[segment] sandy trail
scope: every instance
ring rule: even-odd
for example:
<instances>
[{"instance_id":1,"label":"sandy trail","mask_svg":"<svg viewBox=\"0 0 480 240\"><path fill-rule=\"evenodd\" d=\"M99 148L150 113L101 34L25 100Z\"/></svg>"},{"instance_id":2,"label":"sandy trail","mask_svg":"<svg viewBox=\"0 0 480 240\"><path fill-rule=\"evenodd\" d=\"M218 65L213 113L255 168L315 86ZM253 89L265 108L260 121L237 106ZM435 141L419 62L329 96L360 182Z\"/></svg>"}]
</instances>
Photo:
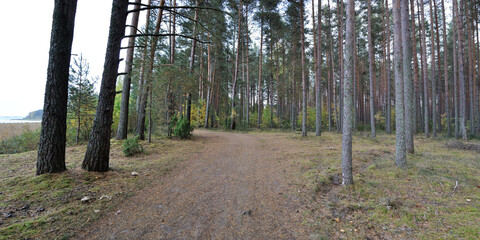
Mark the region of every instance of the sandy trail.
<instances>
[{"instance_id":1,"label":"sandy trail","mask_svg":"<svg viewBox=\"0 0 480 240\"><path fill-rule=\"evenodd\" d=\"M308 239L307 231L301 223L302 219L299 202L293 197L295 190L289 182L288 173L292 171L289 164L283 164L271 157L272 153L271 147L253 135L248 134L202 131L195 131L195 136L205 141L205 150L183 163L170 174L159 179L120 205L119 209L105 215L83 232L79 239ZM119 210L120 214L113 214Z\"/></svg>"}]
</instances>

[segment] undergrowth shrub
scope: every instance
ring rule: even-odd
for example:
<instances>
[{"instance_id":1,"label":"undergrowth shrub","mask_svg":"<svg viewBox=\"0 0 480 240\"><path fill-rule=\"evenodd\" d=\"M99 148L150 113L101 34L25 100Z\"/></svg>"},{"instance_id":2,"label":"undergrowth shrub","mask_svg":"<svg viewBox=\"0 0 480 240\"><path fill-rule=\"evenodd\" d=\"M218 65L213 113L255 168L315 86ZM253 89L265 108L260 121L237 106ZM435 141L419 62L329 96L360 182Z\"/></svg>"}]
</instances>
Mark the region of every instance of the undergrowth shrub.
<instances>
[{"instance_id":1,"label":"undergrowth shrub","mask_svg":"<svg viewBox=\"0 0 480 240\"><path fill-rule=\"evenodd\" d=\"M0 142L0 154L13 154L18 153L35 150L37 149L40 135L40 129L35 130L29 130L25 131L21 134L7 139Z\"/></svg>"},{"instance_id":2,"label":"undergrowth shrub","mask_svg":"<svg viewBox=\"0 0 480 240\"><path fill-rule=\"evenodd\" d=\"M195 128L191 127L186 118L182 116L178 123L177 123L175 128L174 133L175 136L180 138L181 139L187 139L191 137L191 131L192 133L194 129Z\"/></svg>"},{"instance_id":3,"label":"undergrowth shrub","mask_svg":"<svg viewBox=\"0 0 480 240\"><path fill-rule=\"evenodd\" d=\"M143 152L143 148L139 143L139 136L135 136L134 138L128 138L124 140L123 147L123 152L125 156L132 156L138 153L139 153Z\"/></svg>"}]
</instances>

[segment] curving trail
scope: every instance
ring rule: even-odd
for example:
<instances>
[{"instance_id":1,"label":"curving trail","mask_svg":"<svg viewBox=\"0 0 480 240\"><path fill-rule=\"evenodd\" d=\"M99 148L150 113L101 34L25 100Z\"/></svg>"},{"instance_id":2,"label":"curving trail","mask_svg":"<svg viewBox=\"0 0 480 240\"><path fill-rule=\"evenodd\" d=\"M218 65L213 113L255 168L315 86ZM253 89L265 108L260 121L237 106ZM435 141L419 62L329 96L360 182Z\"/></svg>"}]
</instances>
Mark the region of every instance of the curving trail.
<instances>
[{"instance_id":1,"label":"curving trail","mask_svg":"<svg viewBox=\"0 0 480 240\"><path fill-rule=\"evenodd\" d=\"M254 135L237 133L202 131L197 130L194 136L205 141L205 149L177 168L170 174L159 179L120 205L121 212L117 214L109 214L104 216L82 233L79 239L308 239L307 230L302 223L301 203L294 196L294 189L287 176L292 170L289 164L283 164L277 159L271 157L276 150Z\"/></svg>"}]
</instances>

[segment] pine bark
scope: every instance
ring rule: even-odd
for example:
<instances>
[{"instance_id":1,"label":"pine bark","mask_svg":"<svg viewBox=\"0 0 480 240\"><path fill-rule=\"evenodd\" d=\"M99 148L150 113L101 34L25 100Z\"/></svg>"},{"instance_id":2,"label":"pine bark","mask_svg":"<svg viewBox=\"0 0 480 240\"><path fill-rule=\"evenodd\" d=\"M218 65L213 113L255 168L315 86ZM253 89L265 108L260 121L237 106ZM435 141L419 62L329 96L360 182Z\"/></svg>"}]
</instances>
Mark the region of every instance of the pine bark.
<instances>
[{"instance_id":1,"label":"pine bark","mask_svg":"<svg viewBox=\"0 0 480 240\"><path fill-rule=\"evenodd\" d=\"M394 62L395 84L395 100L396 124L395 122L396 130L396 154L395 163L397 167L404 167L406 164L406 155L405 132L405 118L404 95L403 65L402 58L403 60L402 45L402 31L401 0L394 0L393 10L394 28Z\"/></svg>"},{"instance_id":2,"label":"pine bark","mask_svg":"<svg viewBox=\"0 0 480 240\"><path fill-rule=\"evenodd\" d=\"M259 128L261 127L262 113L262 109L261 107L263 99L262 98L262 90L261 86L262 80L262 69L263 55L262 57L263 51L263 26L264 24L263 17L261 17L260 37L260 41L259 60L259 68L258 73L259 71L258 82L258 100L257 98L258 104L258 112L257 127ZM263 7L261 7L261 11L263 11Z\"/></svg>"},{"instance_id":3,"label":"pine bark","mask_svg":"<svg viewBox=\"0 0 480 240\"><path fill-rule=\"evenodd\" d=\"M339 119L340 125L338 129L339 132L343 132L343 117L344 95L343 83L344 79L344 61L343 40L344 29L343 26L343 0L337 0L337 9L339 9L338 15L339 27L338 33L339 57L339 66L340 70L339 79L340 97L339 95L340 101L339 100L340 104L339 110L340 109Z\"/></svg>"},{"instance_id":4,"label":"pine bark","mask_svg":"<svg viewBox=\"0 0 480 240\"><path fill-rule=\"evenodd\" d=\"M458 44L458 61L459 77L460 105L460 114L459 118L460 126L460 132L462 139L466 141L468 139L467 135L466 124L466 112L467 114L466 107L466 87L465 89L466 80L464 60L464 42L463 21L461 20L460 13L463 13L463 5L464 4L460 3L460 12L458 8L458 4L457 0L453 0L453 4L454 10L456 16L455 23L456 21Z\"/></svg>"},{"instance_id":5,"label":"pine bark","mask_svg":"<svg viewBox=\"0 0 480 240\"><path fill-rule=\"evenodd\" d=\"M346 40L345 51L346 49L345 58L346 56L345 62L344 93L343 124L342 147L342 185L349 185L353 184L352 163L352 122L354 121L353 116L353 90L354 78L354 48L355 40L354 42L355 22L355 7L354 0L348 0L346 12L347 17L346 22Z\"/></svg>"},{"instance_id":6,"label":"pine bark","mask_svg":"<svg viewBox=\"0 0 480 240\"><path fill-rule=\"evenodd\" d=\"M444 0L442 0L442 12L443 28L443 32L444 54L444 73L445 95L445 108L447 119L447 131L449 137L452 133L451 128L450 97L449 88L448 66L447 51L447 33L446 22L445 7Z\"/></svg>"},{"instance_id":7,"label":"pine bark","mask_svg":"<svg viewBox=\"0 0 480 240\"><path fill-rule=\"evenodd\" d=\"M415 104L413 91L412 66L411 62L412 58L412 54L411 49L412 49L410 28L411 24L410 21L408 1L404 0L401 3L402 37L403 57L403 75L404 91L405 125L405 145L407 153L414 153L414 143L413 139L414 131L414 123L413 119L414 113L414 104Z\"/></svg>"},{"instance_id":8,"label":"pine bark","mask_svg":"<svg viewBox=\"0 0 480 240\"><path fill-rule=\"evenodd\" d=\"M128 0L113 0L109 34L103 74L96 114L90 138L82 165L82 170L102 172L108 171L109 165L110 141L115 96L116 92L115 89L119 62L119 58L121 46L121 42L125 33L126 20L128 7Z\"/></svg>"},{"instance_id":9,"label":"pine bark","mask_svg":"<svg viewBox=\"0 0 480 240\"><path fill-rule=\"evenodd\" d=\"M391 114L392 116L391 109L391 88L392 90L391 83L391 61L390 54L391 56L390 47L390 25L389 8L388 1L390 0L386 0L385 3L386 4L385 9L387 25L386 31L387 37L387 44L386 42L387 48L387 88L386 95L387 93L386 116L386 130L387 134L391 134Z\"/></svg>"},{"instance_id":10,"label":"pine bark","mask_svg":"<svg viewBox=\"0 0 480 240\"><path fill-rule=\"evenodd\" d=\"M132 75L133 63L135 39L134 37L130 37L128 42L125 66L125 73L126 73L123 84L119 122L117 130L116 140L122 140L127 138L128 126L129 104L130 96L130 91ZM132 18L129 35L135 35L137 31L137 28L139 20L139 11L133 13ZM134 10L138 10L140 7L141 0L135 0L136 5L134 5Z\"/></svg>"},{"instance_id":11,"label":"pine bark","mask_svg":"<svg viewBox=\"0 0 480 240\"><path fill-rule=\"evenodd\" d=\"M236 123L235 120L236 119L235 112L235 107L236 89L239 71L240 59L240 55L241 37L242 21L241 17L242 1L239 1L238 12L238 33L237 48L235 64L234 77L233 81L232 88L231 119L231 122L230 129L234 131Z\"/></svg>"},{"instance_id":12,"label":"pine bark","mask_svg":"<svg viewBox=\"0 0 480 240\"><path fill-rule=\"evenodd\" d=\"M426 30L425 26L424 7L423 2L422 2L420 10L421 14L422 32L422 65L422 71L423 79L424 87L423 85L424 94L423 98L424 112L424 129L425 135L428 139L429 135L429 110L428 89L428 76L427 74L428 70L426 56Z\"/></svg>"},{"instance_id":13,"label":"pine bark","mask_svg":"<svg viewBox=\"0 0 480 240\"><path fill-rule=\"evenodd\" d=\"M307 131L306 127L307 121L307 86L305 68L305 46L304 25L304 1L300 0L300 10L301 32L301 46L302 50L301 55L301 60L302 82L302 115L302 135L303 137L307 136Z\"/></svg>"},{"instance_id":14,"label":"pine bark","mask_svg":"<svg viewBox=\"0 0 480 240\"><path fill-rule=\"evenodd\" d=\"M75 19L77 0L55 0L53 15L47 76L47 81L45 91L42 124L38 152L36 170L37 175L48 173L62 172L66 170L65 161L66 131L67 106L68 94L69 71Z\"/></svg>"},{"instance_id":15,"label":"pine bark","mask_svg":"<svg viewBox=\"0 0 480 240\"><path fill-rule=\"evenodd\" d=\"M436 82L437 84L436 71L436 54L434 28L434 20L433 9L432 0L429 0L430 18L430 32L431 54L431 79L432 87L431 85L432 99L432 135L433 137L437 137L437 131L436 127L437 123L437 89Z\"/></svg>"},{"instance_id":16,"label":"pine bark","mask_svg":"<svg viewBox=\"0 0 480 240\"><path fill-rule=\"evenodd\" d=\"M318 0L318 22L316 32L317 30L316 47L316 56L315 54L316 60L316 73L315 77L316 99L316 136L321 136L321 112L322 108L321 99L322 94L321 81L321 63L322 59L321 40L321 24L322 26L321 20L322 12L321 7L322 1Z\"/></svg>"},{"instance_id":17,"label":"pine bark","mask_svg":"<svg viewBox=\"0 0 480 240\"><path fill-rule=\"evenodd\" d=\"M371 20L372 16L371 9L371 0L367 0L368 10L368 44L369 66L369 79L370 95L369 99L370 107L370 119L371 133L371 137L374 138L376 137L375 124L375 114L374 95L375 97L374 91L375 93L374 84L374 74L375 76L374 68L374 64L375 58L373 50L374 46L373 47L372 30L372 24Z\"/></svg>"}]
</instances>

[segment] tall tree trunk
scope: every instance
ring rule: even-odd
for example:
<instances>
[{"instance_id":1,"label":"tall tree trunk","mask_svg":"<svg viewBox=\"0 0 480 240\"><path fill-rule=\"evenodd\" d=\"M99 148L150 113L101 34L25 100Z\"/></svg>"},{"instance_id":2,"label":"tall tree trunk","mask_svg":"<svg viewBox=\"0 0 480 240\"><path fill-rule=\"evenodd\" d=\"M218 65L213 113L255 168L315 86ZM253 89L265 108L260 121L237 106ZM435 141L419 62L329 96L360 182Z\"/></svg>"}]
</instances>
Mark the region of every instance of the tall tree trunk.
<instances>
[{"instance_id":1,"label":"tall tree trunk","mask_svg":"<svg viewBox=\"0 0 480 240\"><path fill-rule=\"evenodd\" d=\"M428 76L427 74L428 70L426 56L426 32L425 25L424 8L423 1L420 8L421 12L422 34L422 72L424 84L423 88L424 92L423 102L424 108L424 127L425 135L428 139L429 135L429 113L428 86Z\"/></svg>"},{"instance_id":2,"label":"tall tree trunk","mask_svg":"<svg viewBox=\"0 0 480 240\"><path fill-rule=\"evenodd\" d=\"M445 9L444 0L442 0L442 12L443 28L443 32L444 54L444 72L445 94L445 108L447 119L447 130L448 136L451 136L452 132L451 131L451 122L450 105L449 86L448 79L449 79L448 74L448 70L447 49L447 35L446 20Z\"/></svg>"},{"instance_id":3,"label":"tall tree trunk","mask_svg":"<svg viewBox=\"0 0 480 240\"><path fill-rule=\"evenodd\" d=\"M343 40L343 36L344 32L343 27L343 0L337 0L337 4L339 11L337 16L339 23L338 46L339 44L339 64L340 72L339 77L340 99L340 115L339 113L340 121L339 132L343 132L343 117L344 95L343 83L344 77L344 61Z\"/></svg>"},{"instance_id":4,"label":"tall tree trunk","mask_svg":"<svg viewBox=\"0 0 480 240\"><path fill-rule=\"evenodd\" d=\"M371 8L371 1L367 0L368 10L368 44L369 66L369 79L370 95L369 99L370 107L370 119L371 133L371 137L374 138L376 137L375 124L375 117L374 94L374 74L375 76L374 67L374 63L375 59L373 49L374 48L373 43L372 37Z\"/></svg>"},{"instance_id":5,"label":"tall tree trunk","mask_svg":"<svg viewBox=\"0 0 480 240\"><path fill-rule=\"evenodd\" d=\"M354 66L354 48L355 40L354 42L355 22L355 9L354 0L347 0L347 9L346 13L347 17L346 22L346 50L345 57L346 55L345 64L344 93L343 124L342 147L342 185L349 185L353 184L352 163L352 130L353 112L352 114L353 106L353 86L354 82L353 78Z\"/></svg>"},{"instance_id":6,"label":"tall tree trunk","mask_svg":"<svg viewBox=\"0 0 480 240\"><path fill-rule=\"evenodd\" d=\"M260 37L260 41L259 60L259 68L258 73L259 71L258 82L258 112L257 127L259 128L261 127L262 119L262 109L261 107L263 99L262 98L262 90L261 86L262 80L262 69L263 55L262 57L263 49L263 26L264 24L263 19L263 15L261 18ZM263 5L260 10L263 11Z\"/></svg>"},{"instance_id":7,"label":"tall tree trunk","mask_svg":"<svg viewBox=\"0 0 480 240\"><path fill-rule=\"evenodd\" d=\"M390 49L390 23L389 10L389 6L388 4L389 0L385 1L386 6L385 10L387 23L387 30L386 28L387 36L387 44L386 42L387 48L387 99L387 104L386 108L387 112L386 117L386 130L387 134L391 134L391 114L392 116L391 109L391 88L392 90L391 83L391 61L390 54L391 56Z\"/></svg>"},{"instance_id":8,"label":"tall tree trunk","mask_svg":"<svg viewBox=\"0 0 480 240\"><path fill-rule=\"evenodd\" d=\"M416 35L415 11L415 5L413 0L410 0L411 10L411 19L412 33L411 37L412 45L412 50L414 69L414 92L415 97L413 97L415 102L414 101L413 126L413 134L417 133L419 123L418 120L420 117L420 104L419 77L419 68L417 52Z\"/></svg>"},{"instance_id":9,"label":"tall tree trunk","mask_svg":"<svg viewBox=\"0 0 480 240\"><path fill-rule=\"evenodd\" d=\"M128 42L125 66L125 73L126 75L123 81L121 104L120 114L116 138L118 140L127 139L129 106L131 81L132 77L133 60L135 48L135 38L131 37ZM137 31L137 28L139 20L139 11L135 11L132 16L132 21L130 26L130 31L129 35L135 35ZM140 7L141 0L135 0L134 10L138 10Z\"/></svg>"},{"instance_id":10,"label":"tall tree trunk","mask_svg":"<svg viewBox=\"0 0 480 240\"><path fill-rule=\"evenodd\" d=\"M406 164L406 155L405 132L405 118L404 95L404 86L402 61L403 57L402 50L402 31L401 0L394 0L393 10L394 28L394 55L395 89L395 112L396 120L395 118L396 134L396 154L395 163L397 167L404 167Z\"/></svg>"},{"instance_id":11,"label":"tall tree trunk","mask_svg":"<svg viewBox=\"0 0 480 240\"><path fill-rule=\"evenodd\" d=\"M198 11L199 10L195 9L194 21L194 27L192 43L191 49L190 60L190 70L193 71L194 67L195 59L196 41L197 29ZM191 90L190 89L187 94L187 101L186 118L189 126L190 126L191 116L192 95ZM196 0L196 6L198 6L198 0Z\"/></svg>"},{"instance_id":12,"label":"tall tree trunk","mask_svg":"<svg viewBox=\"0 0 480 240\"><path fill-rule=\"evenodd\" d=\"M456 16L456 22L458 42L458 66L459 70L460 104L460 132L464 141L468 139L467 135L466 124L466 93L465 84L466 80L464 60L464 44L463 21L462 21L459 13L463 13L463 4L460 4L460 12L458 10L458 6L457 0L453 0L454 11Z\"/></svg>"},{"instance_id":13,"label":"tall tree trunk","mask_svg":"<svg viewBox=\"0 0 480 240\"><path fill-rule=\"evenodd\" d=\"M137 122L136 135L138 135L141 140L145 139L144 131L145 133L145 128L146 110L149 93L151 87L151 83L153 80L153 69L155 58L155 54L158 40L158 36L160 28L163 15L163 8L160 8L156 22L156 25L153 38L152 39L149 57L149 65L147 69L146 76L146 81L144 82L141 94L138 112L137 117ZM160 7L163 7L165 3L165 0L161 0Z\"/></svg>"},{"instance_id":14,"label":"tall tree trunk","mask_svg":"<svg viewBox=\"0 0 480 240\"><path fill-rule=\"evenodd\" d=\"M433 9L432 0L429 0L430 18L430 25L431 55L431 79L432 85L431 89L432 93L432 135L433 137L437 137L437 131L436 127L437 123L437 89L436 82L437 84L436 69L436 58L435 60L436 54L435 42L434 27L434 20Z\"/></svg>"},{"instance_id":15,"label":"tall tree trunk","mask_svg":"<svg viewBox=\"0 0 480 240\"><path fill-rule=\"evenodd\" d=\"M250 90L249 71L249 37L248 18L248 4L246 4L245 9L245 24L246 44L246 79L247 83L246 88L246 107L247 107L246 111L246 115L247 129L249 126L250 120L249 116L250 104Z\"/></svg>"},{"instance_id":16,"label":"tall tree trunk","mask_svg":"<svg viewBox=\"0 0 480 240\"><path fill-rule=\"evenodd\" d=\"M208 128L208 116L209 118L211 104L210 103L211 95L212 75L211 59L210 50L211 46L209 43L207 46L207 93L206 104L205 117L204 128ZM209 41L210 41L210 33L207 33Z\"/></svg>"},{"instance_id":17,"label":"tall tree trunk","mask_svg":"<svg viewBox=\"0 0 480 240\"><path fill-rule=\"evenodd\" d=\"M321 7L322 1L318 0L318 23L316 31L317 31L316 46L316 53L315 57L316 67L315 84L316 91L316 136L321 136L321 112L322 108L321 99L322 94L321 81L321 63L322 59L321 40L321 24L322 26L321 20L322 12Z\"/></svg>"},{"instance_id":18,"label":"tall tree trunk","mask_svg":"<svg viewBox=\"0 0 480 240\"><path fill-rule=\"evenodd\" d=\"M458 89L459 85L458 81L458 62L457 53L458 49L457 40L456 14L456 13L455 9L452 10L453 14L453 37L452 35L453 43L453 61L454 65L453 74L454 84L453 82L454 100L454 110L455 134L455 138L460 138L460 134L459 113L459 106Z\"/></svg>"},{"instance_id":19,"label":"tall tree trunk","mask_svg":"<svg viewBox=\"0 0 480 240\"><path fill-rule=\"evenodd\" d=\"M307 122L307 83L305 69L305 46L304 25L304 0L300 0L300 10L301 32L301 44L302 50L301 54L302 58L301 62L302 78L302 111L302 135L303 137L307 136L307 130L306 126Z\"/></svg>"},{"instance_id":20,"label":"tall tree trunk","mask_svg":"<svg viewBox=\"0 0 480 240\"><path fill-rule=\"evenodd\" d=\"M235 130L235 124L236 126L235 120L236 116L235 115L235 106L236 89L239 71L240 59L240 52L242 25L241 12L242 6L242 2L241 0L239 1L238 12L238 35L237 48L235 64L234 77L232 87L232 95L231 116L231 123L230 128L231 130Z\"/></svg>"},{"instance_id":21,"label":"tall tree trunk","mask_svg":"<svg viewBox=\"0 0 480 240\"><path fill-rule=\"evenodd\" d=\"M401 1L402 35L403 57L403 71L404 93L404 99L405 117L404 121L405 127L405 145L407 153L414 153L414 142L413 138L414 130L414 123L413 119L414 113L414 104L415 104L413 91L412 70L411 60L412 58L411 48L412 50L411 42L410 21L408 1Z\"/></svg>"},{"instance_id":22,"label":"tall tree trunk","mask_svg":"<svg viewBox=\"0 0 480 240\"><path fill-rule=\"evenodd\" d=\"M128 0L113 0L109 34L102 81L100 90L98 104L90 138L82 165L82 170L102 172L108 171L109 165L110 142L112 121L114 105L116 81L118 73L119 58L122 38L124 38L128 6Z\"/></svg>"},{"instance_id":23,"label":"tall tree trunk","mask_svg":"<svg viewBox=\"0 0 480 240\"><path fill-rule=\"evenodd\" d=\"M66 127L69 73L71 53L74 29L77 0L55 0L52 24L48 67L47 70L47 80L45 92L41 132L38 150L36 175L48 173L61 172L66 170L65 161Z\"/></svg>"},{"instance_id":24,"label":"tall tree trunk","mask_svg":"<svg viewBox=\"0 0 480 240\"><path fill-rule=\"evenodd\" d=\"M138 84L137 93L136 105L137 117L137 121L138 119L138 113L140 112L142 93L146 80L145 77L145 70L147 65L148 45L148 41L149 40L145 39L144 47L142 53L142 60L140 68L140 76ZM150 18L151 10L147 10L146 17L145 29L145 33L147 34L149 33L150 23ZM151 4L151 0L149 0L148 3L149 7ZM138 128L138 126L136 126L136 131Z\"/></svg>"},{"instance_id":25,"label":"tall tree trunk","mask_svg":"<svg viewBox=\"0 0 480 240\"><path fill-rule=\"evenodd\" d=\"M475 135L474 108L475 104L474 95L474 88L475 90L474 81L474 55L475 50L474 49L472 29L472 9L467 7L467 1L463 1L465 6L465 13L467 24L466 23L467 30L466 35L468 39L468 63L469 61L468 70L469 68L468 77L468 94L469 98L468 101L469 111L468 116L469 114L470 130L470 135Z\"/></svg>"}]
</instances>

